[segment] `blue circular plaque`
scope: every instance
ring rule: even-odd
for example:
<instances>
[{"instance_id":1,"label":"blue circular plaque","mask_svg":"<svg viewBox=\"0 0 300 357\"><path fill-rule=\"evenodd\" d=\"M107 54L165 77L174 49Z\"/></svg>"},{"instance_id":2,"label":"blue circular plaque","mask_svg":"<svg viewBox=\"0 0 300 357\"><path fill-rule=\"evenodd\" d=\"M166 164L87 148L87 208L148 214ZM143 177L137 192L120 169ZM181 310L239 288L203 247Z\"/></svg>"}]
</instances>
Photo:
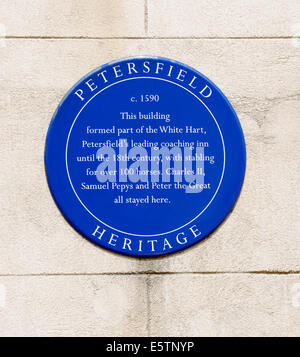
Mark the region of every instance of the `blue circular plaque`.
<instances>
[{"instance_id":1,"label":"blue circular plaque","mask_svg":"<svg viewBox=\"0 0 300 357\"><path fill-rule=\"evenodd\" d=\"M45 163L49 187L56 203L66 219L84 236L101 247L126 255L147 257L168 254L182 250L202 240L222 222L233 207L241 189L244 177L246 160L245 143L241 127L235 112L226 98L214 84L199 72L179 62L160 57L134 57L106 64L91 72L77 83L65 96L54 115L47 134L45 154Z\"/></svg>"}]
</instances>

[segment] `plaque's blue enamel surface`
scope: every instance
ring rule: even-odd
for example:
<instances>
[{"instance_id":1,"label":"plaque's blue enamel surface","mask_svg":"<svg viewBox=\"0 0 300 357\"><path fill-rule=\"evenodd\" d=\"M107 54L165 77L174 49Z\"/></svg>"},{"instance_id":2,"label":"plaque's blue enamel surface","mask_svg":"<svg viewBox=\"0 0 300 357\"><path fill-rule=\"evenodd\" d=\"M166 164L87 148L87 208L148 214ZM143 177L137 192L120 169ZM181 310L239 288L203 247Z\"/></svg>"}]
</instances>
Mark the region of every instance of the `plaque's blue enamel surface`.
<instances>
[{"instance_id":1,"label":"plaque's blue enamel surface","mask_svg":"<svg viewBox=\"0 0 300 357\"><path fill-rule=\"evenodd\" d=\"M224 219L233 207L241 188L244 176L246 158L244 138L237 116L227 99L213 83L200 73L181 63L164 58L152 57L139 57L125 59L104 65L87 75L70 90L59 106L51 122L47 136L45 154L45 162L48 181L51 192L58 206L65 217L81 234L102 247L122 254L147 257L168 254L184 249L200 241L213 231Z\"/></svg>"}]
</instances>

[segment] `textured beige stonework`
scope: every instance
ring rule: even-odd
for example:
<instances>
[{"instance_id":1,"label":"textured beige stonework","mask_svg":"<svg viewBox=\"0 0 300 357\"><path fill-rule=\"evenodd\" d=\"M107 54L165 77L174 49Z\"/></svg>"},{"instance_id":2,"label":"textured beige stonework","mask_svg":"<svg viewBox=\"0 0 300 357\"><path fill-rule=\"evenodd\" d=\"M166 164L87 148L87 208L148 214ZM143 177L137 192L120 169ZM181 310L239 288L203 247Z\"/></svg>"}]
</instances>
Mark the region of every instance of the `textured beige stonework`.
<instances>
[{"instance_id":1,"label":"textured beige stonework","mask_svg":"<svg viewBox=\"0 0 300 357\"><path fill-rule=\"evenodd\" d=\"M3 0L0 4L0 212L0 335L70 335L74 336L115 335L210 335L299 335L300 315L300 262L300 138L300 76L299 1L153 1L54 1L37 1ZM208 239L185 251L168 257L152 259L136 259L117 255L95 246L79 235L62 217L48 190L43 161L45 138L51 118L62 97L82 76L101 64L123 57L135 55L154 55L172 58L194 67L215 82L230 100L238 115L244 131L247 148L247 170L244 186L235 208L226 220Z\"/></svg>"},{"instance_id":2,"label":"textured beige stonework","mask_svg":"<svg viewBox=\"0 0 300 357\"><path fill-rule=\"evenodd\" d=\"M199 274L136 276L34 276L0 277L0 336L143 336L147 335L154 336L300 336L300 284L298 275L232 274ZM6 290L4 299L1 293Z\"/></svg>"},{"instance_id":3,"label":"textured beige stonework","mask_svg":"<svg viewBox=\"0 0 300 357\"><path fill-rule=\"evenodd\" d=\"M220 87L229 98L237 97L240 101L255 98L264 104L266 99L272 99L282 97L289 97L298 94L300 77L299 71L300 43L299 48L295 47L290 39L246 40L208 40L142 39L76 40L72 39L62 40L34 39L7 39L5 48L1 49L1 58L0 71L2 78L0 82L0 87L26 90L30 89L39 91L43 89L57 92L58 100L83 76L100 65L119 58L137 55L167 56L192 66L207 76Z\"/></svg>"},{"instance_id":4,"label":"textured beige stonework","mask_svg":"<svg viewBox=\"0 0 300 357\"><path fill-rule=\"evenodd\" d=\"M6 35L24 37L28 36L41 37L89 37L140 36L144 35L144 2L140 0L66 0L62 1L52 0L1 0L0 5L0 22L6 25Z\"/></svg>"},{"instance_id":5,"label":"textured beige stonework","mask_svg":"<svg viewBox=\"0 0 300 357\"><path fill-rule=\"evenodd\" d=\"M2 288L6 288L5 304L0 305L0 336L6 336L126 336L143 336L147 334L147 311L146 278L142 276L47 276L25 277L0 277L0 297Z\"/></svg>"},{"instance_id":6,"label":"textured beige stonework","mask_svg":"<svg viewBox=\"0 0 300 357\"><path fill-rule=\"evenodd\" d=\"M148 0L149 24L149 34L154 36L163 37L178 37L180 36L189 37L267 37L290 36L295 35L295 30L299 34L300 2L297 0L233 0L226 1L222 0Z\"/></svg>"},{"instance_id":7,"label":"textured beige stonework","mask_svg":"<svg viewBox=\"0 0 300 357\"><path fill-rule=\"evenodd\" d=\"M294 275L288 276L239 274L185 275L171 276L152 276L150 284L151 288L150 306L151 316L150 335L189 336L300 336L300 290L299 277Z\"/></svg>"}]
</instances>

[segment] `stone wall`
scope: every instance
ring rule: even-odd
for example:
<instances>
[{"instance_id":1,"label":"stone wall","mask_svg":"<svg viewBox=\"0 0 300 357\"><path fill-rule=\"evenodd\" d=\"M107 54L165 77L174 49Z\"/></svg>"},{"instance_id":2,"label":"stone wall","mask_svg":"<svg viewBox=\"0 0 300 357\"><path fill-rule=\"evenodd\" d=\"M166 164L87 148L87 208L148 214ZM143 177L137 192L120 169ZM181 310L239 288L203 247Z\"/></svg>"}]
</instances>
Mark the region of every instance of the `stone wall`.
<instances>
[{"instance_id":1,"label":"stone wall","mask_svg":"<svg viewBox=\"0 0 300 357\"><path fill-rule=\"evenodd\" d=\"M300 2L295 0L65 0L1 0L0 5L0 202L1 208L0 231L0 336L28 336L292 336L300 334L300 146ZM80 236L63 218L50 195L45 176L43 159L45 138L51 117L61 99L71 86L92 69L112 60L135 55L149 55L169 57L194 67L216 83L230 100L240 118L247 144L247 172L241 195L229 218L207 239L186 251L168 257L152 259L138 259L119 256L95 246Z\"/></svg>"}]
</instances>

